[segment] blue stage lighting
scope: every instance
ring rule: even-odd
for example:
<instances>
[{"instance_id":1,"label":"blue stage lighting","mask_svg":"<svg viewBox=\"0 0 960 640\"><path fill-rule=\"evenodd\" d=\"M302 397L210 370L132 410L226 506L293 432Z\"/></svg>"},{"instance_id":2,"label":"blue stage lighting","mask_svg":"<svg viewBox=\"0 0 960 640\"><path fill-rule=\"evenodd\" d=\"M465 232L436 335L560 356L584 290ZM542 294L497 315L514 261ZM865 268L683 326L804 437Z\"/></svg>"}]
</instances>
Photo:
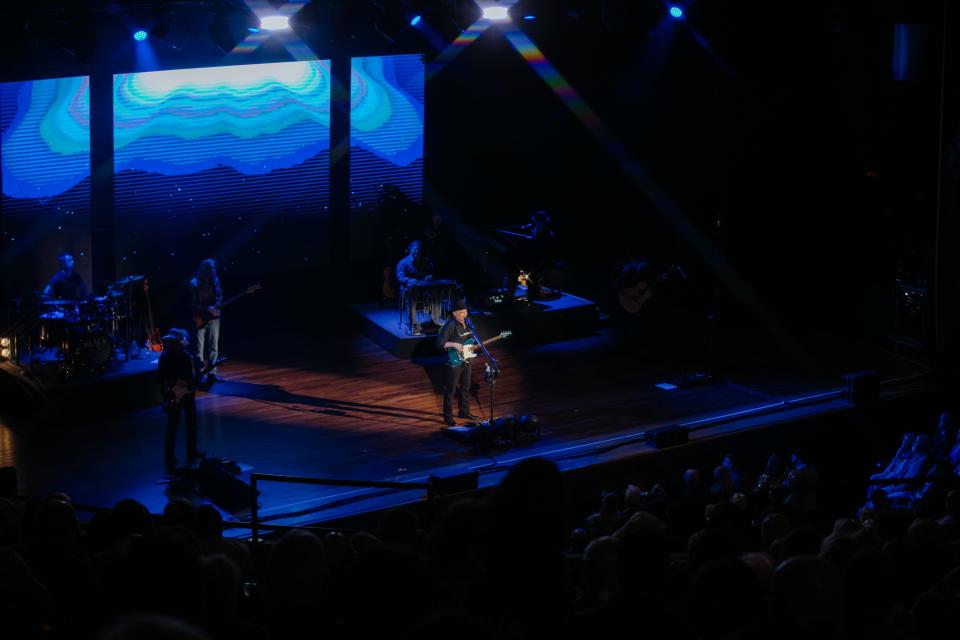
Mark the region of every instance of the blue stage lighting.
<instances>
[{"instance_id":1,"label":"blue stage lighting","mask_svg":"<svg viewBox=\"0 0 960 640\"><path fill-rule=\"evenodd\" d=\"M411 19L410 24L411 26L415 26L421 21L421 17L420 15L416 15Z\"/></svg>"},{"instance_id":2,"label":"blue stage lighting","mask_svg":"<svg viewBox=\"0 0 960 640\"><path fill-rule=\"evenodd\" d=\"M147 39L148 35L146 30L141 29L134 32L133 37L136 41L141 42Z\"/></svg>"},{"instance_id":3,"label":"blue stage lighting","mask_svg":"<svg viewBox=\"0 0 960 640\"><path fill-rule=\"evenodd\" d=\"M669 13L673 18L678 19L682 18L684 14L683 9L678 6L674 5L669 8Z\"/></svg>"},{"instance_id":4,"label":"blue stage lighting","mask_svg":"<svg viewBox=\"0 0 960 640\"><path fill-rule=\"evenodd\" d=\"M527 15L523 16L523 21L534 21L536 20L536 16L534 15Z\"/></svg>"}]
</instances>

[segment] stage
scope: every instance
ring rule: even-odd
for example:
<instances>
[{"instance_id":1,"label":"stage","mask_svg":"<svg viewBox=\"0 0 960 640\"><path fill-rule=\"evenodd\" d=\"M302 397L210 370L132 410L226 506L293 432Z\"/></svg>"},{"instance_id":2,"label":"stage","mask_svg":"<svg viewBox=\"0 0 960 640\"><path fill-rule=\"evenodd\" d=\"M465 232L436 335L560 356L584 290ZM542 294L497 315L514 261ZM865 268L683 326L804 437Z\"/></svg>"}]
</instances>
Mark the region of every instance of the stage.
<instances>
[{"instance_id":1,"label":"stage","mask_svg":"<svg viewBox=\"0 0 960 640\"><path fill-rule=\"evenodd\" d=\"M199 395L199 443L208 456L234 460L242 466L244 480L253 472L341 479L424 482L430 475L444 476L479 470L481 488L494 484L511 465L527 456L552 458L565 472L582 472L614 463L653 465L663 453L644 441L644 432L665 425L684 425L692 429L690 443L677 448L694 457L699 443L771 427L814 415L849 410L839 391L840 372L872 367L886 380L920 379L925 371L918 365L883 352L860 349L833 353L835 368L805 373L758 353L723 358L723 367L695 359L649 362L623 351L609 329L590 336L536 347L501 344L494 351L504 368L495 388L495 414L536 414L542 425L542 439L505 449L479 451L443 435L440 413L441 357L413 361L391 354L361 335L289 336L290 352L234 348L237 355L221 370L228 380ZM17 466L23 495L35 496L62 490L78 504L108 507L124 497L135 498L157 514L177 487L163 481L162 450L165 417L158 406L125 414L83 421L76 416L70 425L39 426L27 421L0 429L3 455L0 464ZM396 492L265 483L260 499L261 518L276 524L302 524L334 521L387 507L422 500L423 492ZM487 388L476 366L471 410L485 419L489 415ZM708 370L714 378L706 385L668 390L662 384ZM225 513L226 519L247 520L249 513ZM183 457L182 433L177 451Z\"/></svg>"},{"instance_id":2,"label":"stage","mask_svg":"<svg viewBox=\"0 0 960 640\"><path fill-rule=\"evenodd\" d=\"M474 306L471 311L471 317L482 339L510 330L512 340L528 344L550 343L588 335L596 330L601 315L595 302L566 292L556 291L542 299L529 300L525 289L517 287L513 301L484 307ZM428 358L438 354L434 343L438 326L417 335L411 335L406 325L401 327L399 309L396 300L382 303L364 303L351 305L355 315L359 317L361 330L363 334L384 349L399 357Z\"/></svg>"}]
</instances>

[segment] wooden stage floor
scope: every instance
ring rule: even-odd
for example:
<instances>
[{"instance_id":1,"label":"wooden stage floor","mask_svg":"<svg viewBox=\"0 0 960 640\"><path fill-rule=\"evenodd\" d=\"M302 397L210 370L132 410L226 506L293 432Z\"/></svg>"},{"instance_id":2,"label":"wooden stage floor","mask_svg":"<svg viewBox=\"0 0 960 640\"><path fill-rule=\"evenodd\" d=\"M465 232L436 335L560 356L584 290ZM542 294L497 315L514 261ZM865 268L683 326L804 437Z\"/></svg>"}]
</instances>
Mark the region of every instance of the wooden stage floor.
<instances>
[{"instance_id":1,"label":"wooden stage floor","mask_svg":"<svg viewBox=\"0 0 960 640\"><path fill-rule=\"evenodd\" d=\"M440 358L414 362L391 355L354 331L342 337L284 336L289 352L281 355L263 344L230 361L221 373L229 379L198 398L200 447L209 455L238 461L248 471L345 479L422 481L426 476L478 469L484 471L481 485L493 483L511 462L532 455L546 455L566 469L606 460L603 455L633 455L649 446L638 441L637 434L653 426L705 419L838 388L839 372L826 369L802 374L780 363L728 358L709 367L717 382L697 388L663 391L656 383L707 368L703 362L647 362L619 351L605 331L593 337L523 350L506 345L496 350L505 371L496 385L496 414L537 414L543 426L542 440L485 456L441 433ZM0 425L0 464L18 467L23 495L39 496L52 491L65 491L77 503L109 507L125 496L141 501L154 513L162 511L169 487L161 481L165 417L158 407L122 416L56 428ZM263 515L278 523L295 524L322 521L415 498L410 495L280 484L264 485L260 501ZM865 362L860 358L835 364L848 370L873 366L888 378L911 373L911 365L877 355L877 362ZM474 366L473 413L488 417L487 389L482 379L482 366ZM617 442L627 445L611 454L592 453ZM182 433L177 448L183 455Z\"/></svg>"}]
</instances>

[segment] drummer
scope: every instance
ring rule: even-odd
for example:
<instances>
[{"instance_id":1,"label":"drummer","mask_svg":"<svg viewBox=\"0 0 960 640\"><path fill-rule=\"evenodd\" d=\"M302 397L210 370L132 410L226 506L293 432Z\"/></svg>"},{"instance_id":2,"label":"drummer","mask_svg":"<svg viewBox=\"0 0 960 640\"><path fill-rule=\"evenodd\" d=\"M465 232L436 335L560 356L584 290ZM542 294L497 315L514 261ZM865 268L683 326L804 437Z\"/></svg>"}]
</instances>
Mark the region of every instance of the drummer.
<instances>
[{"instance_id":1,"label":"drummer","mask_svg":"<svg viewBox=\"0 0 960 640\"><path fill-rule=\"evenodd\" d=\"M74 301L86 298L88 294L88 290L81 276L74 271L75 259L69 252L64 251L59 254L58 259L60 269L46 286L42 294L43 299L49 299L53 298L63 300L70 300Z\"/></svg>"}]
</instances>

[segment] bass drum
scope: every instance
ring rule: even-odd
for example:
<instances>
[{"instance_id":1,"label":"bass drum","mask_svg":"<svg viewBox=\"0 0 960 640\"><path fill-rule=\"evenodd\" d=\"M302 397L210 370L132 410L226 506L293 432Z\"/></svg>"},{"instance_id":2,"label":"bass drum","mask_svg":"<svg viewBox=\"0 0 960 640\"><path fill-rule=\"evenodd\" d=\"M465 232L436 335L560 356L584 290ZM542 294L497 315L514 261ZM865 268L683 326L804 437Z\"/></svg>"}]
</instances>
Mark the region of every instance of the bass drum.
<instances>
[{"instance_id":1,"label":"bass drum","mask_svg":"<svg viewBox=\"0 0 960 640\"><path fill-rule=\"evenodd\" d=\"M70 359L73 367L93 370L101 370L107 366L113 356L113 346L108 336L103 333L95 333L80 336L72 340L70 344Z\"/></svg>"}]
</instances>

